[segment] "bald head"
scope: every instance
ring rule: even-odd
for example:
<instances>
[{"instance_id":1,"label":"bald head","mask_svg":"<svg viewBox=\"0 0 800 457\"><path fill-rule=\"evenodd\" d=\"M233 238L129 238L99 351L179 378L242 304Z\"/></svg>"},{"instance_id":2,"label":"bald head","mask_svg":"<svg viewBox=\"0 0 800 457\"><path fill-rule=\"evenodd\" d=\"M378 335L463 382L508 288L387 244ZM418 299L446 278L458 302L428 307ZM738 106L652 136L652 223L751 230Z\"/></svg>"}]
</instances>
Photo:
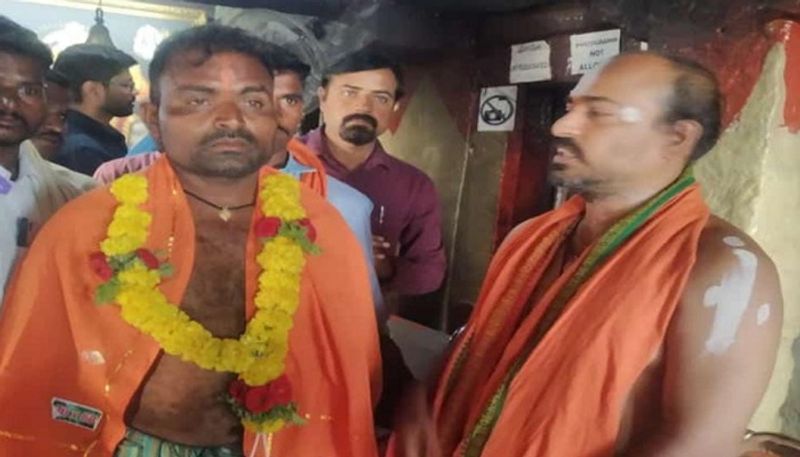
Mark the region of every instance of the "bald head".
<instances>
[{"instance_id":1,"label":"bald head","mask_svg":"<svg viewBox=\"0 0 800 457\"><path fill-rule=\"evenodd\" d=\"M555 184L571 188L587 197L598 198L604 195L641 195L662 189L677 178L690 162L705 154L715 143L720 131L720 95L713 75L695 63L651 53L628 53L614 58L595 74L585 76L572 93L565 114L554 123L551 130L556 139L550 177Z\"/></svg>"},{"instance_id":2,"label":"bald head","mask_svg":"<svg viewBox=\"0 0 800 457\"><path fill-rule=\"evenodd\" d=\"M721 125L722 99L717 80L713 73L698 63L691 60L679 57L666 56L651 52L635 52L622 54L614 58L601 70L603 74L611 72L625 75L624 82L638 88L648 88L652 94L661 94L653 101L661 104L663 114L662 121L671 124L682 120L697 122L702 128L702 134L698 140L689 160L697 160L713 148L720 135Z\"/></svg>"}]
</instances>

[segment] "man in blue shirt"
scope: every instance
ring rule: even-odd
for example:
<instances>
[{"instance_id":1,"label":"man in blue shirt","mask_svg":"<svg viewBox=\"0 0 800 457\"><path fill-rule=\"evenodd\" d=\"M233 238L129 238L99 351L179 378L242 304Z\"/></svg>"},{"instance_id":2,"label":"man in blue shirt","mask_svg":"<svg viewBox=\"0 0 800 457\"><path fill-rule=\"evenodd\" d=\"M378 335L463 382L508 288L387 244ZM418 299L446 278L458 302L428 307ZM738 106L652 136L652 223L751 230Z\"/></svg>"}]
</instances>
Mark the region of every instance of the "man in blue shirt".
<instances>
[{"instance_id":1,"label":"man in blue shirt","mask_svg":"<svg viewBox=\"0 0 800 457\"><path fill-rule=\"evenodd\" d=\"M291 54L280 49L275 49L273 67L275 72L274 83L274 98L278 115L278 128L276 132L276 143L285 144L298 133L303 116L304 101L303 96L304 82L310 70L309 66L301 62ZM327 199L340 213L356 236L361 245L370 267L370 280L378 318L381 323L388 317L384 308L380 287L374 267L370 221L373 205L369 198L354 188L331 176L327 176ZM291 147L273 155L270 165L298 178L305 173L315 172L314 168L302 164L291 155Z\"/></svg>"}]
</instances>

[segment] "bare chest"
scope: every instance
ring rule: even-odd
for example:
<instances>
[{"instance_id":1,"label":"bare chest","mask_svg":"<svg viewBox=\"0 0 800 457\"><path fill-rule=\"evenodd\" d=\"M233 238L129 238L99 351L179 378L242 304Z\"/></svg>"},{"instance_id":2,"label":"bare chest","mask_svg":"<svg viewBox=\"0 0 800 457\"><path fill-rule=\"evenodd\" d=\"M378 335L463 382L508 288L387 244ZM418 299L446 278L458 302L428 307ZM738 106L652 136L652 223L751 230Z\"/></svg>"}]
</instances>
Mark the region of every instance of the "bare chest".
<instances>
[{"instance_id":1,"label":"bare chest","mask_svg":"<svg viewBox=\"0 0 800 457\"><path fill-rule=\"evenodd\" d=\"M224 401L224 393L233 375L205 370L176 356L163 354L158 360L132 403L129 424L140 430L172 441L196 445L220 445L236 442L241 436L240 424ZM196 220L196 240L195 257L190 280L181 303L181 309L217 337L239 338L245 327L245 257L248 228L247 223Z\"/></svg>"},{"instance_id":2,"label":"bare chest","mask_svg":"<svg viewBox=\"0 0 800 457\"><path fill-rule=\"evenodd\" d=\"M207 224L198 224L196 231L196 240L195 259L191 276L181 305L183 310L193 319L201 324L217 337L237 337L243 332L245 324L245 262L247 226L211 222Z\"/></svg>"}]
</instances>

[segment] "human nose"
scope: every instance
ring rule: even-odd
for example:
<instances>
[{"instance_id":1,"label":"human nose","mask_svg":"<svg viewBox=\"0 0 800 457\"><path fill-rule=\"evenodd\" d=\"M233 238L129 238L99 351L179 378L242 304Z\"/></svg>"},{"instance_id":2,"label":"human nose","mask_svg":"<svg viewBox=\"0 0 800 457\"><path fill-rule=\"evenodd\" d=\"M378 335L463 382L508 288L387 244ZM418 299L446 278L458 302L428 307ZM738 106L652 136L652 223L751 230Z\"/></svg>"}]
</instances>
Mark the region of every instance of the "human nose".
<instances>
[{"instance_id":1,"label":"human nose","mask_svg":"<svg viewBox=\"0 0 800 457\"><path fill-rule=\"evenodd\" d=\"M242 111L239 104L232 100L220 102L215 111L215 126L218 128L233 130L240 128L244 123L244 119Z\"/></svg>"},{"instance_id":2,"label":"human nose","mask_svg":"<svg viewBox=\"0 0 800 457\"><path fill-rule=\"evenodd\" d=\"M367 94L360 94L356 102L356 107L359 112L366 113L371 113L374 107L372 98Z\"/></svg>"},{"instance_id":3,"label":"human nose","mask_svg":"<svg viewBox=\"0 0 800 457\"><path fill-rule=\"evenodd\" d=\"M578 114L575 109L568 111L553 124L551 128L551 132L555 137L564 138L568 138L575 137L580 132L581 124Z\"/></svg>"},{"instance_id":4,"label":"human nose","mask_svg":"<svg viewBox=\"0 0 800 457\"><path fill-rule=\"evenodd\" d=\"M19 103L19 99L18 95L15 90L13 91L6 88L0 88L0 106L5 109L10 110L16 109Z\"/></svg>"}]
</instances>

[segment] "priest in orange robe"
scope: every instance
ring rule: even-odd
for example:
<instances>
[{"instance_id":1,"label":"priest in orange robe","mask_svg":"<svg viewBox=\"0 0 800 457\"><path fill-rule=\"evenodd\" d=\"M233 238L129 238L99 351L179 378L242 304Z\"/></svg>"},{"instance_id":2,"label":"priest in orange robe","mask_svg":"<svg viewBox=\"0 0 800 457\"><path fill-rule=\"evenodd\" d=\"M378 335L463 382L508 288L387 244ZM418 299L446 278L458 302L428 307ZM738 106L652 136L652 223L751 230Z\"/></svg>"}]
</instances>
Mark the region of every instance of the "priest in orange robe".
<instances>
[{"instance_id":1,"label":"priest in orange robe","mask_svg":"<svg viewBox=\"0 0 800 457\"><path fill-rule=\"evenodd\" d=\"M553 182L577 194L561 207L522 224L511 233L494 256L471 319L454 348L433 395L432 421L425 421L425 401L412 402L395 434L395 456L642 457L735 456L750 420L770 377L780 335L782 299L776 269L763 250L740 230L711 214L691 173L691 164L712 148L720 131L720 93L713 75L694 62L647 53L619 55L598 73L585 77L572 93L566 114L551 127L557 144L550 171Z\"/></svg>"}]
</instances>

